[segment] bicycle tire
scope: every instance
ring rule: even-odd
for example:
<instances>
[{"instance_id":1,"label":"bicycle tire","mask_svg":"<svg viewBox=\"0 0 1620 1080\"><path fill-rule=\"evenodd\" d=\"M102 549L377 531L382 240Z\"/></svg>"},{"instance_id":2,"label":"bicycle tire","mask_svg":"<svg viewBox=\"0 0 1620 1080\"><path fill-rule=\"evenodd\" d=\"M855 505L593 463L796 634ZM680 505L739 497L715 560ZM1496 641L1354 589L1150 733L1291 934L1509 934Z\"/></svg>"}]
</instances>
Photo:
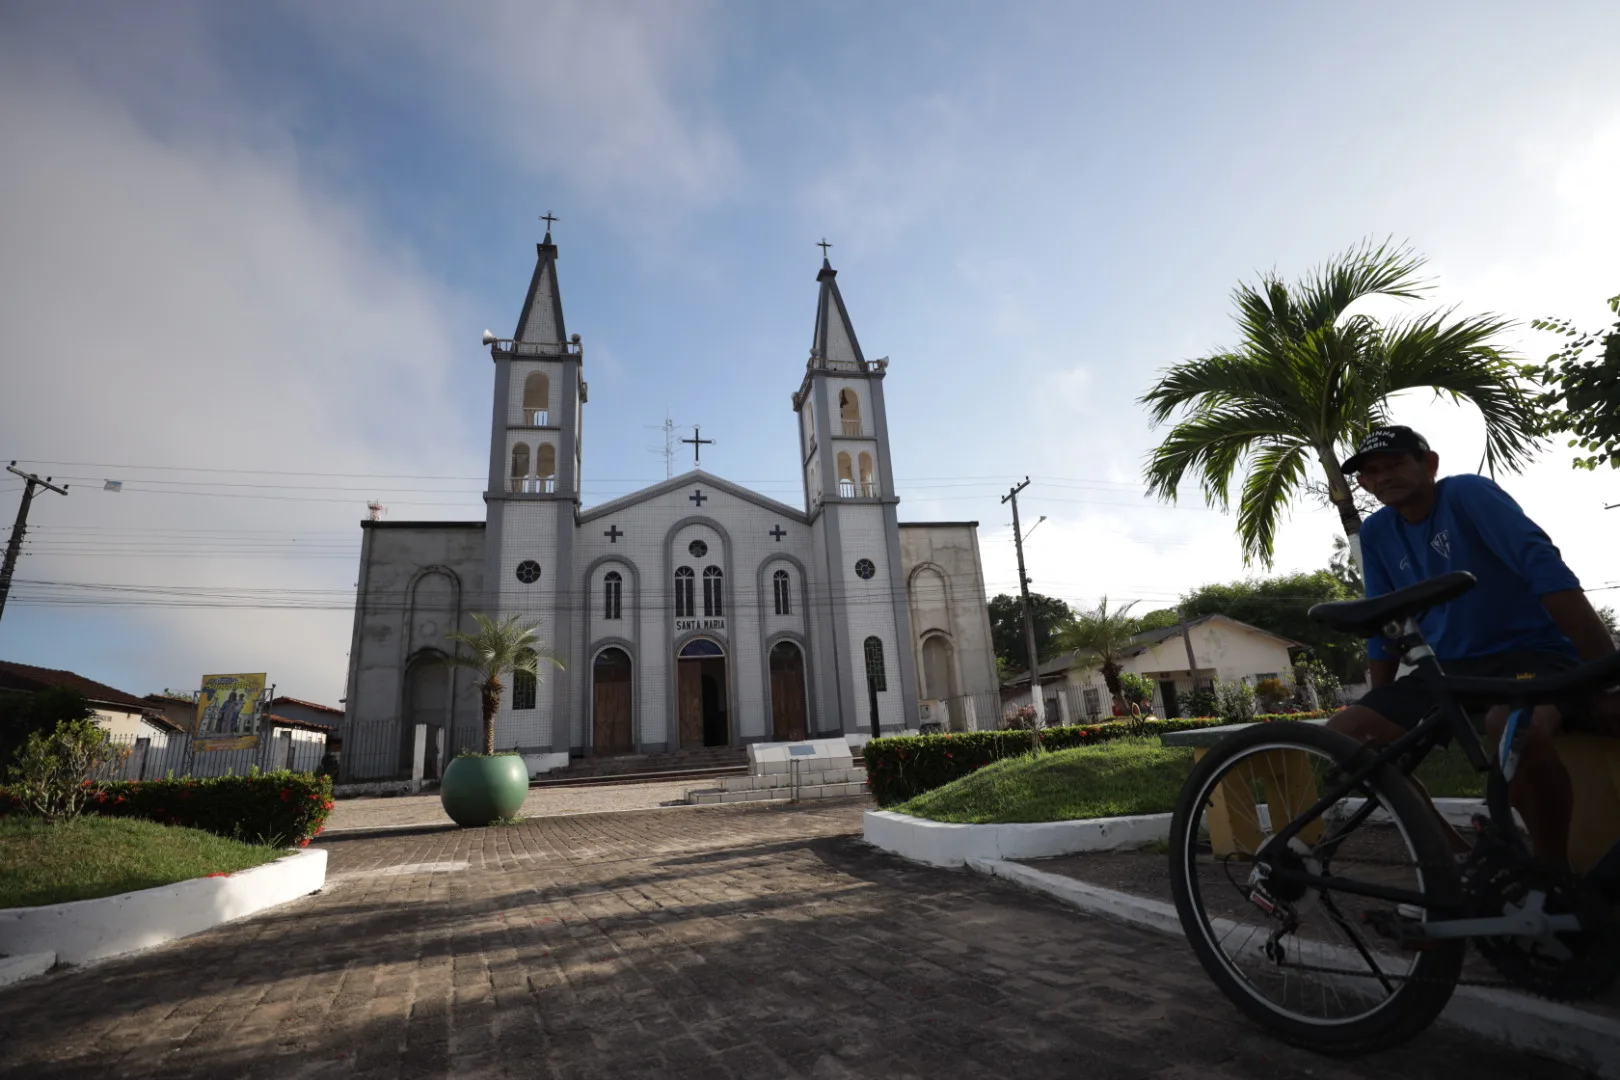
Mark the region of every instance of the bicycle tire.
<instances>
[{"instance_id":1,"label":"bicycle tire","mask_svg":"<svg viewBox=\"0 0 1620 1080\"><path fill-rule=\"evenodd\" d=\"M1202 850L1197 829L1207 803L1224 776L1236 775L1250 782L1255 759L1275 749L1304 751L1349 772L1365 765L1372 755L1350 737L1317 726L1291 722L1258 724L1223 741L1197 763L1183 788L1172 818L1170 847L1172 893L1184 933L1206 972L1226 996L1246 1015L1290 1044L1332 1056L1351 1056L1392 1048L1425 1030L1447 1005L1459 977L1467 943L1460 940L1442 942L1416 954L1412 969L1382 1003L1358 1019L1314 1022L1261 995L1237 969L1216 938L1219 917L1207 910L1196 871ZM1426 799L1398 769L1386 764L1363 781L1362 790L1378 799L1414 858L1412 868L1421 882L1426 910L1455 911L1462 889L1449 844ZM1247 759L1251 772L1237 774Z\"/></svg>"}]
</instances>

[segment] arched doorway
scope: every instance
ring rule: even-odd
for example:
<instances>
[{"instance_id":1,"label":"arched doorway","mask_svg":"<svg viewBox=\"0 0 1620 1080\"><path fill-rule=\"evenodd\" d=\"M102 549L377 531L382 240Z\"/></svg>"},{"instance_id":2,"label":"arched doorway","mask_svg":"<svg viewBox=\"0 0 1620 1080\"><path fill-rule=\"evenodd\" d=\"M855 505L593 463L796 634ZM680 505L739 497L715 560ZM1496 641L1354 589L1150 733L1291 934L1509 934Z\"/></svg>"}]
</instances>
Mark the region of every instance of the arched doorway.
<instances>
[{"instance_id":1,"label":"arched doorway","mask_svg":"<svg viewBox=\"0 0 1620 1080\"><path fill-rule=\"evenodd\" d=\"M427 744L424 765L424 778L437 780L442 749L443 729L448 710L450 690L449 670L442 662L439 654L433 652L420 655L409 664L405 679L405 707L402 712L399 764L399 774L409 776L413 773L416 724L427 724Z\"/></svg>"},{"instance_id":2,"label":"arched doorway","mask_svg":"<svg viewBox=\"0 0 1620 1080\"><path fill-rule=\"evenodd\" d=\"M799 741L808 738L804 662L802 650L793 642L784 639L771 648L769 658L772 716L772 738L776 741Z\"/></svg>"},{"instance_id":3,"label":"arched doorway","mask_svg":"<svg viewBox=\"0 0 1620 1080\"><path fill-rule=\"evenodd\" d=\"M957 715L961 703L957 701L954 689L954 659L949 641L940 634L932 634L924 640L922 649L923 691L925 699L941 702L946 713L947 726L951 730L965 730L964 718Z\"/></svg>"},{"instance_id":4,"label":"arched doorway","mask_svg":"<svg viewBox=\"0 0 1620 1080\"><path fill-rule=\"evenodd\" d=\"M627 754L634 749L632 733L632 665L629 657L621 648L611 647L600 651L593 664L593 751L599 755Z\"/></svg>"},{"instance_id":5,"label":"arched doorway","mask_svg":"<svg viewBox=\"0 0 1620 1080\"><path fill-rule=\"evenodd\" d=\"M681 648L677 661L678 744L682 748L730 745L728 689L725 651L718 642L707 638L694 638Z\"/></svg>"}]
</instances>

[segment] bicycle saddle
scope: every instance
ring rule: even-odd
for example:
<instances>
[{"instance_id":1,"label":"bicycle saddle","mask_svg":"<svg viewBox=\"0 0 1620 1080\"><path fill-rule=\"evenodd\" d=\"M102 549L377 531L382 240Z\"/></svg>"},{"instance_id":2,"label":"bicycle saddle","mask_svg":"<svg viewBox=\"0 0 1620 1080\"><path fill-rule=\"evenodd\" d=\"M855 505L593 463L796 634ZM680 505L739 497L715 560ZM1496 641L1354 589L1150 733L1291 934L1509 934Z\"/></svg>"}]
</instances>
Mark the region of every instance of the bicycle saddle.
<instances>
[{"instance_id":1,"label":"bicycle saddle","mask_svg":"<svg viewBox=\"0 0 1620 1080\"><path fill-rule=\"evenodd\" d=\"M1311 618L1339 630L1365 637L1379 636L1385 623L1413 616L1462 595L1476 583L1474 575L1465 571L1455 571L1424 580L1402 589L1368 599L1323 603L1312 606L1308 613Z\"/></svg>"}]
</instances>

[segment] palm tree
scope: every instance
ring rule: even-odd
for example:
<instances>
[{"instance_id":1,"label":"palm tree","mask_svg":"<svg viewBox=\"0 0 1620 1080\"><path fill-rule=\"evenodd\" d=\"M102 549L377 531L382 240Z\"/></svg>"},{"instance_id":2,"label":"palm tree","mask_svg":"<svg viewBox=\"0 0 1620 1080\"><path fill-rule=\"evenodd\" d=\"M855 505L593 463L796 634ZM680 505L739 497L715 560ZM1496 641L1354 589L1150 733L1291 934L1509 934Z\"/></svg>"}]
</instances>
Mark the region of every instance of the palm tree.
<instances>
[{"instance_id":1,"label":"palm tree","mask_svg":"<svg viewBox=\"0 0 1620 1080\"><path fill-rule=\"evenodd\" d=\"M1095 608L1079 610L1073 620L1059 631L1057 640L1062 649L1076 651L1076 663L1083 670L1090 667L1100 667L1106 685L1115 705L1123 709L1120 678L1122 654L1140 628L1140 621L1129 614L1136 600L1110 611L1105 595Z\"/></svg>"},{"instance_id":2,"label":"palm tree","mask_svg":"<svg viewBox=\"0 0 1620 1080\"><path fill-rule=\"evenodd\" d=\"M1494 343L1510 323L1493 313L1447 322L1450 310L1385 322L1346 310L1365 297L1421 298L1430 286L1417 275L1426 260L1406 249L1367 242L1336 256L1291 287L1273 273L1263 276L1258 289L1242 283L1234 292L1241 342L1235 349L1177 363L1142 398L1155 428L1183 409L1180 419L1150 456L1145 472L1149 492L1172 501L1189 470L1201 481L1208 504L1228 508L1233 477L1244 472L1237 525L1245 560L1272 564L1276 529L1290 500L1305 486L1311 459L1320 465L1327 499L1337 510L1358 562L1360 517L1350 485L1339 469L1343 453L1370 428L1386 423L1388 398L1401 390L1420 389L1475 405L1485 419L1484 467L1521 470L1539 445L1533 402L1510 356Z\"/></svg>"},{"instance_id":3,"label":"palm tree","mask_svg":"<svg viewBox=\"0 0 1620 1080\"><path fill-rule=\"evenodd\" d=\"M504 687L501 677L506 671L541 678L539 664L543 661L562 669L562 662L538 641L534 626L523 626L515 613L499 624L487 615L475 613L472 617L476 628L472 633L453 632L446 635L450 640L469 646L471 653L458 652L444 661L447 665L471 669L477 675L482 713L484 754L495 753L495 717L499 710Z\"/></svg>"}]
</instances>

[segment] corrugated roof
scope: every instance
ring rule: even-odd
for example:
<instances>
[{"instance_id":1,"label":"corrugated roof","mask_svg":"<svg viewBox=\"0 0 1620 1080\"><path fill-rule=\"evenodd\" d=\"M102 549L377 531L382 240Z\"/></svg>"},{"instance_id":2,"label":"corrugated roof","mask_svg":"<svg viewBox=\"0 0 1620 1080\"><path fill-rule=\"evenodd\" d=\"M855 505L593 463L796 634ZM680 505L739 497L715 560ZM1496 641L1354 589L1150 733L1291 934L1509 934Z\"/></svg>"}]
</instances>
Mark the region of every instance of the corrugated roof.
<instances>
[{"instance_id":1,"label":"corrugated roof","mask_svg":"<svg viewBox=\"0 0 1620 1080\"><path fill-rule=\"evenodd\" d=\"M1136 656L1169 639L1182 635L1182 626L1178 624L1170 627L1143 632L1133 636L1130 643L1120 654L1121 660ZM1217 619L1253 632L1273 638L1290 648L1302 647L1302 643L1217 613L1191 620L1187 625L1189 629ZM1061 653L1038 666L1041 679L1067 672L1078 662L1080 654L1078 650ZM1022 671L1003 682L1004 687L1029 681L1028 671Z\"/></svg>"}]
</instances>

